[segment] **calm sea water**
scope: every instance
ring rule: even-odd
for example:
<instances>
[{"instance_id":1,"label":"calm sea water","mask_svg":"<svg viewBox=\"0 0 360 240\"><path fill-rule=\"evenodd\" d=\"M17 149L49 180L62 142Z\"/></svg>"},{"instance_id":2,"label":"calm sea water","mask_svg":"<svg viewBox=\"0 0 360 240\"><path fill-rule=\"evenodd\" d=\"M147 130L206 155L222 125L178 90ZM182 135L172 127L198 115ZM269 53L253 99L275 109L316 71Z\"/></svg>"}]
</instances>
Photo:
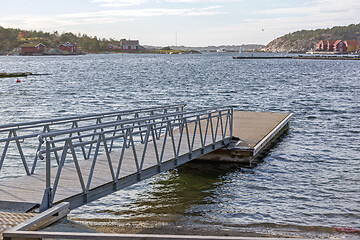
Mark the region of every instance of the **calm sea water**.
<instances>
[{"instance_id":1,"label":"calm sea water","mask_svg":"<svg viewBox=\"0 0 360 240\"><path fill-rule=\"evenodd\" d=\"M292 112L291 129L263 159L256 167L248 168L233 164L212 164L208 165L193 163L159 175L72 211L72 217L88 223L121 226L128 224L145 227L172 226L183 229L219 229L223 231L254 232L260 234L309 235L313 236L332 235L332 228L340 226L360 228L360 72L359 61L325 61L281 59L277 60L232 60L232 54L217 54L195 55L100 55L48 57L0 57L0 72L28 71L34 73L47 73L52 75L32 76L22 79L22 83L16 83L14 78L0 79L0 124L69 115L111 111L173 103L187 103L189 108L229 105L236 106L236 110L287 112Z\"/></svg>"}]
</instances>

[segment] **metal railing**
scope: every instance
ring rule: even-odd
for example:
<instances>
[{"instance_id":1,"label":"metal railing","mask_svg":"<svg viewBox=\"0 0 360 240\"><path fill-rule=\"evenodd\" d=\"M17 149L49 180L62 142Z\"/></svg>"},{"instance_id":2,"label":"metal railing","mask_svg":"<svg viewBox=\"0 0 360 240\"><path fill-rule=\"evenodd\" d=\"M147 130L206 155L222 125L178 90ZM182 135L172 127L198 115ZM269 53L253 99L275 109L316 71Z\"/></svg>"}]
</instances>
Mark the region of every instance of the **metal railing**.
<instances>
[{"instance_id":1,"label":"metal railing","mask_svg":"<svg viewBox=\"0 0 360 240\"><path fill-rule=\"evenodd\" d=\"M124 157L128 152L132 156L135 172L130 176L136 176L137 181L171 168L162 166L166 163L172 161L172 168L228 144L232 136L233 116L233 110L230 106L216 109L207 109L192 111L177 111L170 113L140 117L136 118L80 127L75 127L63 130L41 133L38 137L40 146L45 145L45 150L38 149L38 155L40 159L46 159L46 187L40 208L41 212L51 207L54 203L64 165L70 163L74 165L76 172L79 186L77 198L82 198L83 204L91 200L90 194L98 196L105 194L98 186L91 186L98 158L101 154L106 163L111 178L110 183L114 184L111 191L118 191L118 186L124 177L120 177ZM94 149L91 153L91 160L88 160L90 170L86 181L83 175L83 171L78 156L86 149L91 149L94 145ZM113 159L111 152L111 147L118 147L117 159ZM149 167L147 155L150 150L154 164ZM52 179L51 173L54 168L56 173ZM85 159L89 159L90 155L83 155Z\"/></svg>"},{"instance_id":2,"label":"metal railing","mask_svg":"<svg viewBox=\"0 0 360 240\"><path fill-rule=\"evenodd\" d=\"M100 125L105 123L109 124L125 120L138 119L151 116L158 116L165 115L169 113L182 112L187 104L179 104L173 105L159 106L139 109L92 114L45 120L3 125L0 126L0 147L4 144L2 149L0 151L0 172L3 167L5 160L9 158L13 161L20 158L26 174L30 175L34 173L38 162L38 156L36 153L41 150L42 146L37 140L37 136L42 133L57 131L64 129L77 129L83 126L96 125ZM92 148L91 146L87 152L83 149L83 154L85 159L89 159ZM58 162L59 160L59 155L55 151L55 156ZM30 169L29 162L30 157L33 161ZM112 150L113 141L108 150ZM11 143L15 143L15 146L11 146ZM74 132L74 134L79 134L79 132ZM14 155L18 153L18 157Z\"/></svg>"}]
</instances>

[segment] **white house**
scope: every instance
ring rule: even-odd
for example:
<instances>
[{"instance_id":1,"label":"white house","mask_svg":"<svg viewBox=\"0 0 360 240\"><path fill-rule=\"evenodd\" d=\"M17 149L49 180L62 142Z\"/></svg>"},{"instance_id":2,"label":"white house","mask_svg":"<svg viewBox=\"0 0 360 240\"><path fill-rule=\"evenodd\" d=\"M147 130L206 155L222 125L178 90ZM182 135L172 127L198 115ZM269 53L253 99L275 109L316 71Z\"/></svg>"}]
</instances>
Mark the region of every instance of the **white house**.
<instances>
[{"instance_id":1,"label":"white house","mask_svg":"<svg viewBox=\"0 0 360 240\"><path fill-rule=\"evenodd\" d=\"M139 41L140 40L131 40L121 39L120 42L120 46L122 50L138 50L140 48Z\"/></svg>"}]
</instances>

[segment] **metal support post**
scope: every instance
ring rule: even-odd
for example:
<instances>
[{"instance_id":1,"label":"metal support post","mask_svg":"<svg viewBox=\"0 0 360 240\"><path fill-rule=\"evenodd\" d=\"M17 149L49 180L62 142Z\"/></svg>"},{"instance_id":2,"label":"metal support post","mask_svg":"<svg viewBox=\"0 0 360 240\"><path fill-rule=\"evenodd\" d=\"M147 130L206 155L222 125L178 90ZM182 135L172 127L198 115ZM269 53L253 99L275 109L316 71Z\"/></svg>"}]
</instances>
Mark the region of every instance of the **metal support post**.
<instances>
[{"instance_id":1,"label":"metal support post","mask_svg":"<svg viewBox=\"0 0 360 240\"><path fill-rule=\"evenodd\" d=\"M40 207L40 212L42 212L48 209L52 206L52 203L51 198L52 200L51 193L51 174L50 149L50 144L47 140L46 143L46 182L45 180L46 186L43 197Z\"/></svg>"}]
</instances>

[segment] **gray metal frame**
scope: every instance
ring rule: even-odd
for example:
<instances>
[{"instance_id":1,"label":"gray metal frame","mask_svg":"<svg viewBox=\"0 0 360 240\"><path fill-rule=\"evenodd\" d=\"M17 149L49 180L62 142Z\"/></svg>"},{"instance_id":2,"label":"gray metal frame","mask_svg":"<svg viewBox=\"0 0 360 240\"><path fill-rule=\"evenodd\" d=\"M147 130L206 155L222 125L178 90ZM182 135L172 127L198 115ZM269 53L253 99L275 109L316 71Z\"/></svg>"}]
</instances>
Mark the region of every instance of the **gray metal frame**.
<instances>
[{"instance_id":1,"label":"gray metal frame","mask_svg":"<svg viewBox=\"0 0 360 240\"><path fill-rule=\"evenodd\" d=\"M142 118L148 116L153 116L164 115L173 112L182 112L187 104L179 104L175 105L168 105L121 111L117 111L104 113L92 114L45 120L20 123L3 125L0 125L0 144L5 143L0 156L0 172L10 150L14 150L10 153L14 155L16 150L20 157L26 174L30 175L34 173L37 165L38 157L36 153L41 150L41 144L37 144L37 149L31 154L24 153L24 146L27 142L30 146L36 144L36 137L41 133L49 132L61 129L75 128L79 128L80 125L99 125L103 123L108 123L121 121L123 119L133 119ZM91 146L87 153L83 148L82 151L85 159L89 158L92 148ZM10 149L9 146L12 141L16 144L16 149ZM30 157L33 157L33 162L30 169L28 162ZM111 153L113 143L113 141L108 148ZM55 154L58 163L60 159L56 151ZM74 134L79 134L75 132Z\"/></svg>"},{"instance_id":2,"label":"gray metal frame","mask_svg":"<svg viewBox=\"0 0 360 240\"><path fill-rule=\"evenodd\" d=\"M39 211L43 211L53 206L58 184L61 178L62 168L66 162L67 154L75 166L81 188L81 193L61 201L69 201L72 209L159 173L165 171L192 160L217 149L225 146L231 141L233 124L233 110L230 106L217 109L206 109L194 111L179 111L163 114L104 123L100 123L90 126L79 127L75 126L69 129L42 133L38 136L40 146L45 145L45 149L37 151L40 159L46 159L46 186ZM112 181L99 187L91 188L92 177L96 164L95 164L100 152L107 157ZM123 178L119 178L125 149L132 149L137 172ZM83 178L78 156L87 146L90 150L94 146L91 169L87 182ZM143 169L145 157L149 144L153 144L157 165ZM121 152L117 167L113 168L113 159L111 159L110 150L114 145L118 145ZM172 156L169 160L164 158L164 150L169 144ZM54 166L58 169L53 184L51 180L51 170ZM180 154L182 144L186 146L186 153ZM142 154L138 156L136 150L141 146ZM194 148L194 144L201 145L201 148ZM56 165L52 164L56 158ZM88 159L85 154L83 159Z\"/></svg>"}]
</instances>

